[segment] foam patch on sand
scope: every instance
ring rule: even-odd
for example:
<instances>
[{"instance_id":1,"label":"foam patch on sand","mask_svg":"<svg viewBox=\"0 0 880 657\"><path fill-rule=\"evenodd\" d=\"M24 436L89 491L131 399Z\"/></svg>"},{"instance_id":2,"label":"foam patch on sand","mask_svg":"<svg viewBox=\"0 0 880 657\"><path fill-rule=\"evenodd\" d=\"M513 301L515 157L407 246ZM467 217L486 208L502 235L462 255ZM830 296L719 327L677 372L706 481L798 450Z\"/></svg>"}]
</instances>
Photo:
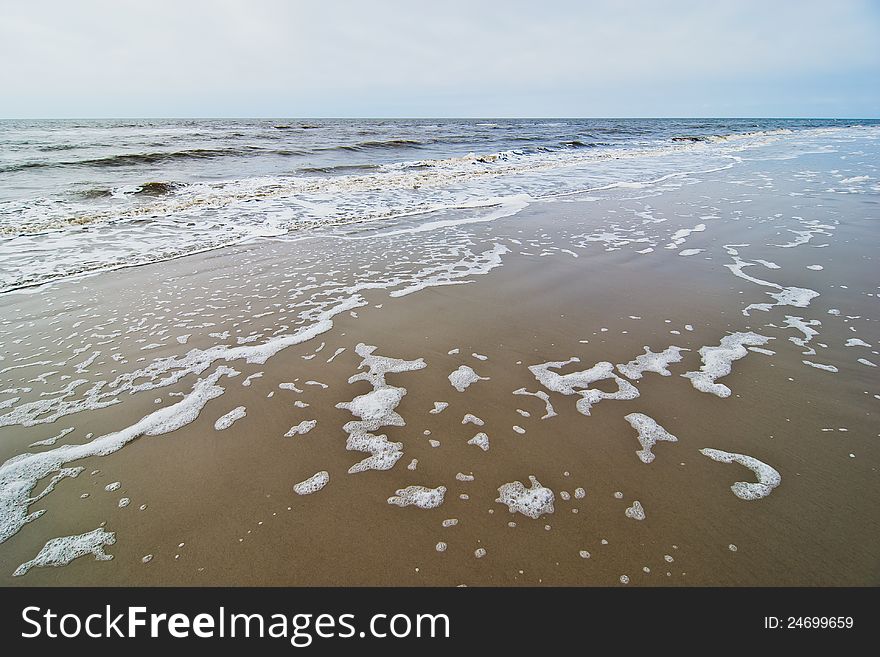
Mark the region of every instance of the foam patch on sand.
<instances>
[{"instance_id":1,"label":"foam patch on sand","mask_svg":"<svg viewBox=\"0 0 880 657\"><path fill-rule=\"evenodd\" d=\"M644 510L640 502L637 500L633 502L632 506L625 510L625 516L632 519L640 521L645 519L646 515Z\"/></svg>"},{"instance_id":2,"label":"foam patch on sand","mask_svg":"<svg viewBox=\"0 0 880 657\"><path fill-rule=\"evenodd\" d=\"M644 346L645 353L639 356L625 364L618 364L617 369L627 378L635 380L641 379L643 372L653 372L665 376L671 376L671 372L667 368L669 364L682 361L681 352L689 350L672 345L658 354L653 352L648 346Z\"/></svg>"},{"instance_id":3,"label":"foam patch on sand","mask_svg":"<svg viewBox=\"0 0 880 657\"><path fill-rule=\"evenodd\" d=\"M465 284L473 282L465 278L474 275L484 275L502 265L502 256L509 252L509 248L502 244L495 244L493 248L478 254L474 254L459 261L426 267L419 271L415 276L416 281L400 289L388 293L392 297L401 297L426 288L459 284Z\"/></svg>"},{"instance_id":4,"label":"foam patch on sand","mask_svg":"<svg viewBox=\"0 0 880 657\"><path fill-rule=\"evenodd\" d=\"M653 419L648 416L641 413L632 413L625 416L625 420L638 432L638 440L643 449L635 451L637 455L642 462L648 464L654 460L655 456L652 451L655 444L662 441L677 442L677 437L669 433Z\"/></svg>"},{"instance_id":5,"label":"foam patch on sand","mask_svg":"<svg viewBox=\"0 0 880 657\"><path fill-rule=\"evenodd\" d=\"M702 454L716 461L724 463L737 463L753 471L758 479L758 483L746 482L736 482L730 487L734 494L741 499L749 501L760 499L769 495L781 482L781 476L774 468L750 456L707 448L699 450Z\"/></svg>"},{"instance_id":6,"label":"foam patch on sand","mask_svg":"<svg viewBox=\"0 0 880 657\"><path fill-rule=\"evenodd\" d=\"M82 444L65 445L40 453L26 453L15 456L0 465L0 543L4 542L23 527L43 514L43 509L28 515L28 506L50 492L55 485L51 483L43 492L33 498L28 495L41 479L54 472L69 470L62 467L67 463L94 456L107 456L121 449L130 442L142 436L156 436L169 433L194 421L207 402L223 394L224 389L216 384L221 377L235 374L234 370L221 365L206 378L197 380L189 394L176 403L152 412L137 422L121 430L100 436Z\"/></svg>"},{"instance_id":7,"label":"foam patch on sand","mask_svg":"<svg viewBox=\"0 0 880 657\"><path fill-rule=\"evenodd\" d=\"M12 411L0 417L0 427L18 424L26 426L53 422L59 418L77 412L100 409L120 402L119 396L125 393L134 393L172 385L193 374L200 375L218 361L230 362L241 359L249 364L263 364L270 358L286 348L303 343L332 329L334 316L367 304L361 295L354 294L335 305L314 315L314 322L291 333L276 336L261 344L233 346L217 345L207 349L193 349L183 356L171 356L157 359L143 368L120 375L112 381L97 381L81 399L68 399L77 386L84 384L86 380L75 380L70 383L65 394L21 404ZM226 371L231 376L234 371L227 367Z\"/></svg>"},{"instance_id":8,"label":"foam patch on sand","mask_svg":"<svg viewBox=\"0 0 880 657\"><path fill-rule=\"evenodd\" d=\"M415 506L422 509L432 509L438 507L443 503L446 491L446 487L441 485L435 488L428 488L421 486L410 486L406 488L396 490L395 495L388 498L387 503L391 505L396 505L402 507L411 506Z\"/></svg>"},{"instance_id":9,"label":"foam patch on sand","mask_svg":"<svg viewBox=\"0 0 880 657\"><path fill-rule=\"evenodd\" d=\"M434 402L434 408L428 411L433 414L439 414L449 406L448 402L440 401L438 402Z\"/></svg>"},{"instance_id":10,"label":"foam patch on sand","mask_svg":"<svg viewBox=\"0 0 880 657\"><path fill-rule=\"evenodd\" d=\"M480 432L474 436L474 437L467 441L467 444L472 445L479 447L483 451L488 451L490 446L489 439L486 433Z\"/></svg>"},{"instance_id":11,"label":"foam patch on sand","mask_svg":"<svg viewBox=\"0 0 880 657\"><path fill-rule=\"evenodd\" d=\"M807 360L803 360L802 363L814 368L833 373L837 373L839 370L836 366L825 364L817 363Z\"/></svg>"},{"instance_id":12,"label":"foam patch on sand","mask_svg":"<svg viewBox=\"0 0 880 657\"><path fill-rule=\"evenodd\" d=\"M495 502L507 505L510 513L518 512L533 519L538 519L541 515L554 513L554 494L552 490L541 485L535 477L529 475L530 487L526 488L522 482L516 481L504 484L498 488L499 496Z\"/></svg>"},{"instance_id":13,"label":"foam patch on sand","mask_svg":"<svg viewBox=\"0 0 880 657\"><path fill-rule=\"evenodd\" d=\"M305 435L315 427L317 423L317 420L305 420L290 428L284 435L284 437L292 437L298 435Z\"/></svg>"},{"instance_id":14,"label":"foam patch on sand","mask_svg":"<svg viewBox=\"0 0 880 657\"><path fill-rule=\"evenodd\" d=\"M215 422L214 427L216 431L224 430L232 426L233 423L240 419L246 417L246 406L238 406L221 417Z\"/></svg>"},{"instance_id":15,"label":"foam patch on sand","mask_svg":"<svg viewBox=\"0 0 880 657\"><path fill-rule=\"evenodd\" d=\"M687 237L694 233L705 231L707 225L701 223L689 229L681 229L677 231L671 236L671 240L669 244L667 244L665 248L670 249L674 249L676 248L685 242Z\"/></svg>"},{"instance_id":16,"label":"foam patch on sand","mask_svg":"<svg viewBox=\"0 0 880 657\"><path fill-rule=\"evenodd\" d=\"M776 306L789 306L801 308L809 307L811 300L821 295L817 292L809 289L796 287L786 287L777 292L767 292L766 294L772 298L776 299L776 303L764 303L750 304L743 310L743 314L747 316L751 310L767 311Z\"/></svg>"},{"instance_id":17,"label":"foam patch on sand","mask_svg":"<svg viewBox=\"0 0 880 657\"><path fill-rule=\"evenodd\" d=\"M463 392L471 385L481 380L489 380L489 377L481 377L470 367L462 364L458 369L451 373L448 378L452 386L459 392Z\"/></svg>"},{"instance_id":18,"label":"foam patch on sand","mask_svg":"<svg viewBox=\"0 0 880 657\"><path fill-rule=\"evenodd\" d=\"M403 418L394 410L407 392L405 388L392 386L385 382L386 374L407 372L421 369L427 366L422 358L410 361L375 355L376 347L359 343L354 350L363 359L358 369L367 367L367 371L354 375L348 379L349 384L365 380L373 386L373 391L356 397L352 401L335 404L337 408L348 410L361 419L344 424L343 430L349 434L346 444L346 450L366 452L372 455L349 468L349 474L371 470L389 470L403 456L402 443L388 441L385 434L377 436L372 433L382 426L406 426Z\"/></svg>"},{"instance_id":19,"label":"foam patch on sand","mask_svg":"<svg viewBox=\"0 0 880 657\"><path fill-rule=\"evenodd\" d=\"M513 392L514 395L524 395L537 397L545 403L545 413L541 418L542 420L550 418L557 415L553 406L547 393L542 391L533 392L529 391L525 388L521 388Z\"/></svg>"},{"instance_id":20,"label":"foam patch on sand","mask_svg":"<svg viewBox=\"0 0 880 657\"><path fill-rule=\"evenodd\" d=\"M703 364L699 371L687 372L681 376L690 379L694 388L702 392L711 393L723 398L729 397L732 391L726 386L715 381L730 374L732 370L732 362L745 357L748 353L746 346L762 346L772 339L752 332L736 332L722 338L719 346L705 346L699 349Z\"/></svg>"},{"instance_id":21,"label":"foam patch on sand","mask_svg":"<svg viewBox=\"0 0 880 657\"><path fill-rule=\"evenodd\" d=\"M461 424L464 425L471 423L477 426L484 426L484 421L480 418L472 414L466 413L463 418Z\"/></svg>"},{"instance_id":22,"label":"foam patch on sand","mask_svg":"<svg viewBox=\"0 0 880 657\"><path fill-rule=\"evenodd\" d=\"M32 443L28 446L32 447L45 446L49 446L54 445L57 441L75 430L74 426L61 431L60 433L52 437Z\"/></svg>"},{"instance_id":23,"label":"foam patch on sand","mask_svg":"<svg viewBox=\"0 0 880 657\"><path fill-rule=\"evenodd\" d=\"M321 490L326 486L330 478L327 471L319 471L309 478L294 485L294 491L299 495L309 495Z\"/></svg>"},{"instance_id":24,"label":"foam patch on sand","mask_svg":"<svg viewBox=\"0 0 880 657\"><path fill-rule=\"evenodd\" d=\"M584 415L589 415L592 405L604 399L629 400L637 398L639 394L638 389L630 383L614 373L614 366L609 362L600 362L586 370L562 375L551 370L562 368L572 363L580 363L580 358L574 357L566 361L557 361L529 366L530 370L541 385L552 391L567 395L577 395L581 396L576 405L577 410ZM588 385L601 380L612 380L618 385L618 390L608 393L598 389L590 389Z\"/></svg>"},{"instance_id":25,"label":"foam patch on sand","mask_svg":"<svg viewBox=\"0 0 880 657\"><path fill-rule=\"evenodd\" d=\"M821 325L820 321L815 319L807 320L801 317L789 316L785 316L785 323L786 327L793 328L802 332L804 338L792 337L788 337L791 342L808 350L802 353L805 355L812 355L816 353L815 349L807 347L807 343L811 341L811 339L820 333L812 327Z\"/></svg>"},{"instance_id":26,"label":"foam patch on sand","mask_svg":"<svg viewBox=\"0 0 880 657\"><path fill-rule=\"evenodd\" d=\"M111 560L114 556L104 553L104 547L115 544L116 540L115 533L106 531L99 527L92 531L77 535L56 538L49 540L33 559L22 564L14 571L13 576L24 576L32 567L54 567L65 566L80 557L89 554L93 554L96 560L103 561Z\"/></svg>"}]
</instances>

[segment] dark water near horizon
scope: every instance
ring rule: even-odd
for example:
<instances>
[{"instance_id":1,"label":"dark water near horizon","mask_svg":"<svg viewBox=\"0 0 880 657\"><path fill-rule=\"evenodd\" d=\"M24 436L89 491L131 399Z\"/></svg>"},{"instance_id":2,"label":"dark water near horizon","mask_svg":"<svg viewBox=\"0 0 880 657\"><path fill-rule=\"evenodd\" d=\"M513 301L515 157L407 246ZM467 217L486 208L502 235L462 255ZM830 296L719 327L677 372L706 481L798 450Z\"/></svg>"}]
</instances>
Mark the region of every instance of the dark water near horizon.
<instances>
[{"instance_id":1,"label":"dark water near horizon","mask_svg":"<svg viewBox=\"0 0 880 657\"><path fill-rule=\"evenodd\" d=\"M0 291L91 271L165 259L261 237L279 237L318 226L380 220L450 209L494 206L516 197L527 200L619 183L637 182L690 169L724 164L738 149L798 131L877 126L873 120L777 119L242 119L124 120L3 120L0 128Z\"/></svg>"}]
</instances>

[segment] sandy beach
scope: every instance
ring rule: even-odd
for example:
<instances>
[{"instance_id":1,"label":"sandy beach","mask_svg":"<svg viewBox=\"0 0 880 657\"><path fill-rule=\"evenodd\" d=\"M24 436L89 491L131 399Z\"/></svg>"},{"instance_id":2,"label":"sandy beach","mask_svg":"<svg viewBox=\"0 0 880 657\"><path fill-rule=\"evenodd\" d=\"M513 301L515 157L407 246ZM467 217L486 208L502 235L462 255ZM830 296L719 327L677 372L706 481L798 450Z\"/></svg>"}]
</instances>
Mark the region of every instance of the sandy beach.
<instances>
[{"instance_id":1,"label":"sandy beach","mask_svg":"<svg viewBox=\"0 0 880 657\"><path fill-rule=\"evenodd\" d=\"M879 146L876 134L826 133L776 139L713 171L681 172L662 180L562 196L522 206L450 210L393 221L334 226L294 239L272 237L153 264L67 280L0 296L0 498L5 539L0 548L2 585L532 585L601 586L880 585L880 517L877 513L879 365L877 187ZM68 566L48 567L71 546L38 556L48 540L101 530ZM323 471L329 478L320 490L300 496L293 487ZM644 415L648 433L657 443L642 444L632 423ZM15 577L17 567L37 558L34 567Z\"/></svg>"}]
</instances>

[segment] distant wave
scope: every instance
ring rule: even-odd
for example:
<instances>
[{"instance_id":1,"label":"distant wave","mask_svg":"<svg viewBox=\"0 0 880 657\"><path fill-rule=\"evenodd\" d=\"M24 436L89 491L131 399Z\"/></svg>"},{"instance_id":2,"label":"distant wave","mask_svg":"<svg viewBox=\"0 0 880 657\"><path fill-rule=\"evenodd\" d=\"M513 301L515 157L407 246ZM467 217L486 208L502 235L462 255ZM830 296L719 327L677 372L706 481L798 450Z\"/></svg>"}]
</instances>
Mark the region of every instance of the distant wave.
<instances>
[{"instance_id":1,"label":"distant wave","mask_svg":"<svg viewBox=\"0 0 880 657\"><path fill-rule=\"evenodd\" d=\"M317 174L341 174L345 173L374 171L381 168L379 164L343 164L341 165L330 165L322 167L316 166L299 168L298 171L302 173Z\"/></svg>"},{"instance_id":2,"label":"distant wave","mask_svg":"<svg viewBox=\"0 0 880 657\"><path fill-rule=\"evenodd\" d=\"M359 151L373 149L419 148L427 144L419 140L405 139L391 139L389 140L369 140L360 142L353 144L345 144L323 148L318 150L326 150L330 151L334 150Z\"/></svg>"},{"instance_id":3,"label":"distant wave","mask_svg":"<svg viewBox=\"0 0 880 657\"><path fill-rule=\"evenodd\" d=\"M160 164L178 161L215 159L226 157L248 157L272 155L287 156L300 156L307 155L308 151L293 149L265 149L249 147L248 148L192 149L177 151L159 151L143 153L127 153L80 160L50 161L38 161L24 162L0 167L0 172L12 172L35 168L57 168L80 167L109 168Z\"/></svg>"}]
</instances>

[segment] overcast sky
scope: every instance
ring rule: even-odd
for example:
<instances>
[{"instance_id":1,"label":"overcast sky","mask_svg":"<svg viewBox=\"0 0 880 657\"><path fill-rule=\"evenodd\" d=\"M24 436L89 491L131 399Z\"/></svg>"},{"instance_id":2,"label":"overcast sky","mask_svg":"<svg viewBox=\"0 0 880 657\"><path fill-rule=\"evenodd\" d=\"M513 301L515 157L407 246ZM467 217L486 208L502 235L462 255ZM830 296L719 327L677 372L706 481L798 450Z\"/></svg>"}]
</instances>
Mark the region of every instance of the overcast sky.
<instances>
[{"instance_id":1,"label":"overcast sky","mask_svg":"<svg viewBox=\"0 0 880 657\"><path fill-rule=\"evenodd\" d=\"M0 117L216 117L585 116L807 116L880 117L880 0L713 0L617 1L513 0L355 1L333 0L0 0Z\"/></svg>"}]
</instances>

